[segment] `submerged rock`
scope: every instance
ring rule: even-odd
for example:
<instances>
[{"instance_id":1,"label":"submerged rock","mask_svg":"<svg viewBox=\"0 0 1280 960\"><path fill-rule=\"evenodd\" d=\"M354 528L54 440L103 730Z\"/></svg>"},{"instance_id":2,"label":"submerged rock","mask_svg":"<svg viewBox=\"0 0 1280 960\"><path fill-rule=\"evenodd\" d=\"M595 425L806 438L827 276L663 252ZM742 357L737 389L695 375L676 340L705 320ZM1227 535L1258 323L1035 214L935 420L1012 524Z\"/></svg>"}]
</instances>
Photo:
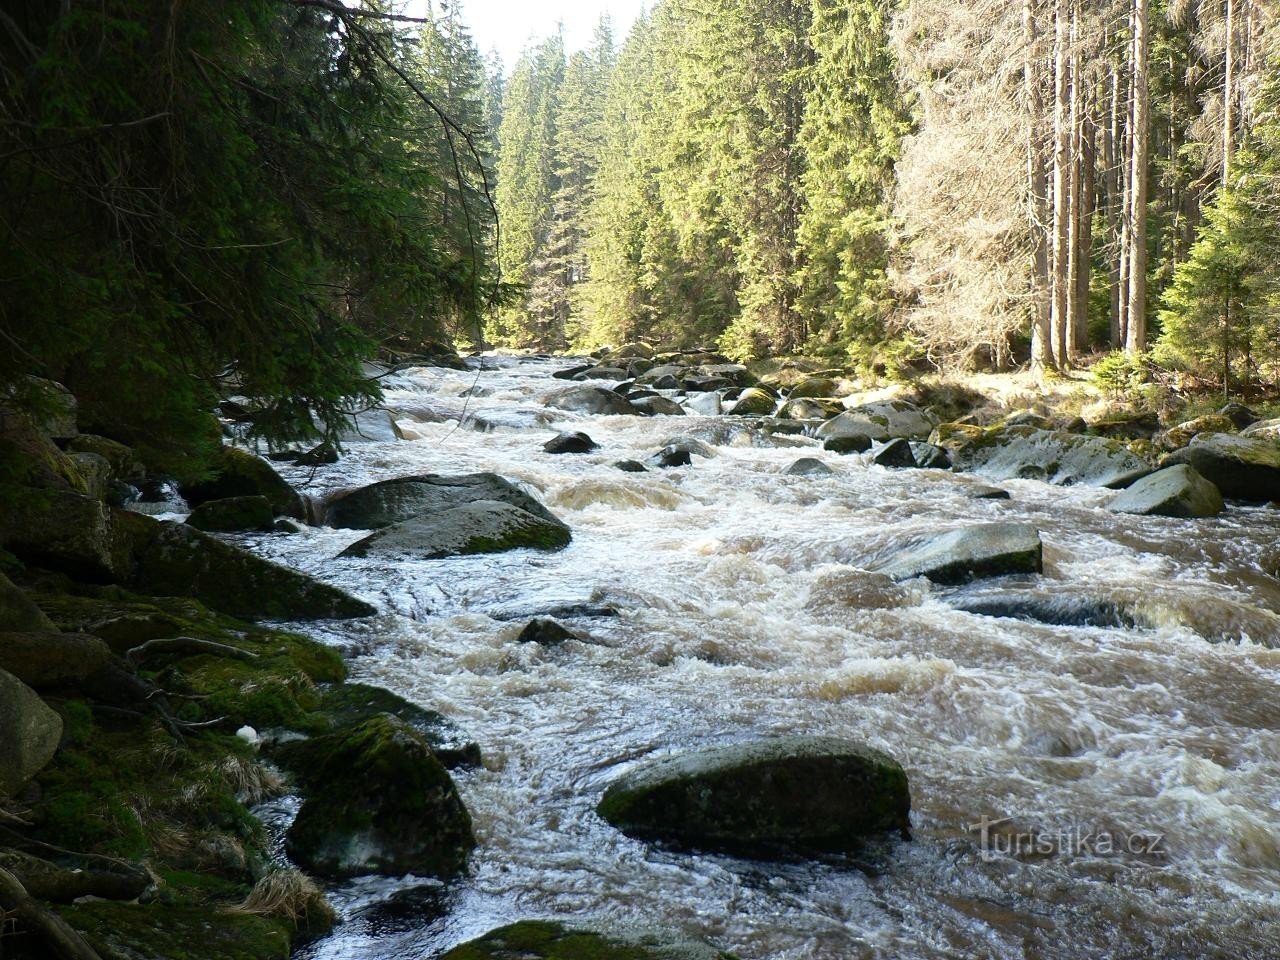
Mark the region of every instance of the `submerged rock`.
<instances>
[{"instance_id":1,"label":"submerged rock","mask_svg":"<svg viewBox=\"0 0 1280 960\"><path fill-rule=\"evenodd\" d=\"M658 396L653 396L631 400L632 405L636 412L646 416L685 416L685 410L675 401L666 397Z\"/></svg>"},{"instance_id":2,"label":"submerged rock","mask_svg":"<svg viewBox=\"0 0 1280 960\"><path fill-rule=\"evenodd\" d=\"M1163 466L1186 464L1219 489L1224 497L1252 501L1265 502L1280 499L1280 444L1271 440L1218 433L1197 435L1187 447L1170 454L1163 462Z\"/></svg>"},{"instance_id":3,"label":"submerged rock","mask_svg":"<svg viewBox=\"0 0 1280 960\"><path fill-rule=\"evenodd\" d=\"M1204 518L1218 515L1224 508L1223 498L1217 487L1203 477L1192 467L1186 464L1177 464L1158 471L1140 480L1114 498L1108 505L1108 509L1114 512L1144 515L1156 515L1181 518Z\"/></svg>"},{"instance_id":4,"label":"submerged rock","mask_svg":"<svg viewBox=\"0 0 1280 960\"><path fill-rule=\"evenodd\" d=\"M917 466L924 469L936 469L949 470L952 466L950 454L945 448L923 441L912 441L910 445Z\"/></svg>"},{"instance_id":5,"label":"submerged rock","mask_svg":"<svg viewBox=\"0 0 1280 960\"><path fill-rule=\"evenodd\" d=\"M991 523L965 527L929 537L895 550L887 560L870 568L898 580L924 576L934 582L948 584L967 582L976 579L1018 573L1038 573L1042 571L1042 544L1037 530L1027 524Z\"/></svg>"},{"instance_id":6,"label":"submerged rock","mask_svg":"<svg viewBox=\"0 0 1280 960\"><path fill-rule=\"evenodd\" d=\"M889 441L872 457L872 462L880 466L892 468L916 468L917 464L910 442L900 438Z\"/></svg>"},{"instance_id":7,"label":"submerged rock","mask_svg":"<svg viewBox=\"0 0 1280 960\"><path fill-rule=\"evenodd\" d=\"M532 642L547 646L557 646L569 640L578 639L577 635L552 619L546 618L536 618L528 623L517 637L517 642L526 643Z\"/></svg>"},{"instance_id":8,"label":"submerged rock","mask_svg":"<svg viewBox=\"0 0 1280 960\"><path fill-rule=\"evenodd\" d=\"M546 405L553 408L588 415L633 415L635 411L630 402L612 390L603 387L591 385L582 385L558 392L547 398Z\"/></svg>"},{"instance_id":9,"label":"submerged rock","mask_svg":"<svg viewBox=\"0 0 1280 960\"><path fill-rule=\"evenodd\" d=\"M700 941L690 941L676 934L631 930L599 932L545 920L526 920L493 930L481 937L458 946L443 955L442 960L736 960L733 956Z\"/></svg>"},{"instance_id":10,"label":"submerged rock","mask_svg":"<svg viewBox=\"0 0 1280 960\"><path fill-rule=\"evenodd\" d=\"M31 688L5 670L0 669L0 798L8 797L17 792L48 763L56 751L62 735L63 722L60 716L43 702Z\"/></svg>"},{"instance_id":11,"label":"submerged rock","mask_svg":"<svg viewBox=\"0 0 1280 960\"><path fill-rule=\"evenodd\" d=\"M622 472L635 473L649 472L643 464L638 461L630 459L618 461L613 465Z\"/></svg>"},{"instance_id":12,"label":"submerged rock","mask_svg":"<svg viewBox=\"0 0 1280 960\"><path fill-rule=\"evenodd\" d=\"M267 499L274 514L305 520L307 515L303 498L276 471L266 460L240 448L224 447L214 468L214 477L209 480L183 486L181 491L185 499L194 507L208 501L242 497L262 496Z\"/></svg>"},{"instance_id":13,"label":"submerged rock","mask_svg":"<svg viewBox=\"0 0 1280 960\"><path fill-rule=\"evenodd\" d=\"M1080 484L1116 488L1124 487L1153 471L1153 467L1118 440L1095 437L1083 437L1061 431L1049 431L1030 426L1016 426L992 431L979 431L977 435L954 434L943 444L952 450L952 459L956 469L973 472L993 480L1034 479L1060 485Z\"/></svg>"},{"instance_id":14,"label":"submerged rock","mask_svg":"<svg viewBox=\"0 0 1280 960\"><path fill-rule=\"evenodd\" d=\"M857 433L853 434L827 437L823 442L823 449L837 454L860 453L868 451L872 445L872 439L866 434Z\"/></svg>"},{"instance_id":15,"label":"submerged rock","mask_svg":"<svg viewBox=\"0 0 1280 960\"><path fill-rule=\"evenodd\" d=\"M907 778L901 766L888 755L854 742L832 738L792 736L710 748L647 762L620 776L606 790L596 812L623 832L645 839L664 840L683 846L765 856L811 852L845 852L857 850L866 837L888 830L908 834L910 805Z\"/></svg>"},{"instance_id":16,"label":"submerged rock","mask_svg":"<svg viewBox=\"0 0 1280 960\"><path fill-rule=\"evenodd\" d=\"M1035 622L1056 626L1130 628L1138 625L1138 619L1127 605L1110 599L1061 593L1047 593L1041 590L1010 590L954 598L950 604L956 609L978 615Z\"/></svg>"},{"instance_id":17,"label":"submerged rock","mask_svg":"<svg viewBox=\"0 0 1280 960\"><path fill-rule=\"evenodd\" d=\"M965 494L971 499L1007 500L1012 498L1010 492L1004 488L983 484L975 484L968 487Z\"/></svg>"},{"instance_id":18,"label":"submerged rock","mask_svg":"<svg viewBox=\"0 0 1280 960\"><path fill-rule=\"evenodd\" d=\"M784 471L784 475L797 476L826 476L831 475L835 472L825 463L817 458L805 457L795 461Z\"/></svg>"},{"instance_id":19,"label":"submerged rock","mask_svg":"<svg viewBox=\"0 0 1280 960\"><path fill-rule=\"evenodd\" d=\"M348 730L307 741L290 752L289 766L301 780L308 795L286 835L288 853L302 868L326 877L337 878L374 874L397 876L407 873L446 877L461 871L474 844L470 817L447 771L433 753L427 741L407 723L389 714L380 714Z\"/></svg>"},{"instance_id":20,"label":"submerged rock","mask_svg":"<svg viewBox=\"0 0 1280 960\"><path fill-rule=\"evenodd\" d=\"M598 448L598 444L584 432L562 432L548 441L543 446L543 450L548 453L555 454L588 453Z\"/></svg>"},{"instance_id":21,"label":"submerged rock","mask_svg":"<svg viewBox=\"0 0 1280 960\"><path fill-rule=\"evenodd\" d=\"M567 546L572 538L569 529L558 520L547 520L506 502L479 500L436 513L412 518L381 529L348 547L341 555L345 557L384 556L405 556L429 559L459 555L502 552L522 548L557 550Z\"/></svg>"},{"instance_id":22,"label":"submerged rock","mask_svg":"<svg viewBox=\"0 0 1280 960\"><path fill-rule=\"evenodd\" d=\"M671 468L691 465L692 461L690 450L673 444L665 447L649 457L646 462L647 466L658 468Z\"/></svg>"},{"instance_id":23,"label":"submerged rock","mask_svg":"<svg viewBox=\"0 0 1280 960\"><path fill-rule=\"evenodd\" d=\"M480 500L505 502L548 521L560 522L543 504L510 481L493 473L451 475L430 474L411 476L382 481L339 495L324 506L323 521L326 526L353 529L378 529L416 517L429 515Z\"/></svg>"},{"instance_id":24,"label":"submerged rock","mask_svg":"<svg viewBox=\"0 0 1280 960\"><path fill-rule=\"evenodd\" d=\"M208 532L268 531L273 528L275 518L269 501L264 496L247 496L208 501L198 505L186 521L191 527Z\"/></svg>"},{"instance_id":25,"label":"submerged rock","mask_svg":"<svg viewBox=\"0 0 1280 960\"><path fill-rule=\"evenodd\" d=\"M439 712L421 707L386 689L361 683L348 682L335 685L323 695L318 709L337 730L347 729L381 714L390 714L409 726L422 736L436 756L447 769L479 766L482 760L480 748L454 721Z\"/></svg>"}]
</instances>

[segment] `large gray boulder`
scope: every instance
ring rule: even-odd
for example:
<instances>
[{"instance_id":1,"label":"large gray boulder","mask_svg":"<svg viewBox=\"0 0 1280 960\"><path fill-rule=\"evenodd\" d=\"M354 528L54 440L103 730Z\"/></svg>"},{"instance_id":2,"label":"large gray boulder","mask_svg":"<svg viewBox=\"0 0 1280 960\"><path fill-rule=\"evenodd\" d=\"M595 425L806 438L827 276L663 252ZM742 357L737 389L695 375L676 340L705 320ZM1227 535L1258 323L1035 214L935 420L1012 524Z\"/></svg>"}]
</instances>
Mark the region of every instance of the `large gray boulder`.
<instances>
[{"instance_id":1,"label":"large gray boulder","mask_svg":"<svg viewBox=\"0 0 1280 960\"><path fill-rule=\"evenodd\" d=\"M286 836L288 854L304 869L332 879L371 874L398 876L408 873L446 877L461 871L474 844L470 817L447 771L435 756L426 740L405 722L389 714L381 714L342 731L313 739L290 749L281 759L301 781L307 796Z\"/></svg>"},{"instance_id":2,"label":"large gray boulder","mask_svg":"<svg viewBox=\"0 0 1280 960\"><path fill-rule=\"evenodd\" d=\"M307 515L303 498L267 461L248 451L235 447L224 447L215 465L213 474L208 480L182 486L183 497L194 507L209 501L242 497L261 496L267 499L275 515L305 520Z\"/></svg>"},{"instance_id":3,"label":"large gray boulder","mask_svg":"<svg viewBox=\"0 0 1280 960\"><path fill-rule=\"evenodd\" d=\"M1247 437L1221 433L1198 434L1188 446L1176 451L1164 459L1163 465L1189 464L1206 479L1215 485L1226 498L1263 502L1280 500L1280 445L1276 441L1258 437Z\"/></svg>"},{"instance_id":4,"label":"large gray boulder","mask_svg":"<svg viewBox=\"0 0 1280 960\"><path fill-rule=\"evenodd\" d=\"M634 415L635 411L630 402L612 390L594 385L582 385L560 391L547 398L546 405L553 408L586 415Z\"/></svg>"},{"instance_id":5,"label":"large gray boulder","mask_svg":"<svg viewBox=\"0 0 1280 960\"><path fill-rule=\"evenodd\" d=\"M445 954L440 960L736 960L733 956L700 941L692 941L680 935L653 930L611 929L597 931L548 920L525 920L490 931L480 938L459 945Z\"/></svg>"},{"instance_id":6,"label":"large gray boulder","mask_svg":"<svg viewBox=\"0 0 1280 960\"><path fill-rule=\"evenodd\" d=\"M560 522L543 504L508 480L491 472L452 476L428 474L381 481L338 496L326 504L323 511L323 524L338 528L361 529L378 529L416 517L428 515L480 500L505 502L548 521Z\"/></svg>"},{"instance_id":7,"label":"large gray boulder","mask_svg":"<svg viewBox=\"0 0 1280 960\"><path fill-rule=\"evenodd\" d=\"M729 412L735 415L750 415L765 416L772 415L778 405L777 399L765 389L754 387L750 387L743 390L733 405Z\"/></svg>"},{"instance_id":8,"label":"large gray boulder","mask_svg":"<svg viewBox=\"0 0 1280 960\"><path fill-rule=\"evenodd\" d=\"M412 518L379 530L347 548L341 555L350 557L391 556L431 559L459 555L502 552L522 548L557 550L567 546L571 539L570 531L563 523L539 517L511 504L499 501L479 500L436 513Z\"/></svg>"},{"instance_id":9,"label":"large gray boulder","mask_svg":"<svg viewBox=\"0 0 1280 960\"><path fill-rule=\"evenodd\" d=\"M1224 508L1222 495L1216 486L1204 478L1192 467L1184 463L1167 467L1139 480L1115 497L1107 506L1113 512L1144 515L1156 515L1181 518L1199 518L1217 516Z\"/></svg>"},{"instance_id":10,"label":"large gray boulder","mask_svg":"<svg viewBox=\"0 0 1280 960\"><path fill-rule=\"evenodd\" d=\"M842 852L856 850L866 837L886 831L908 832L910 801L906 774L898 763L884 753L844 739L791 736L709 748L647 762L623 774L607 788L596 812L623 832L645 839L663 840L684 846L766 856L802 852Z\"/></svg>"},{"instance_id":11,"label":"large gray boulder","mask_svg":"<svg viewBox=\"0 0 1280 960\"><path fill-rule=\"evenodd\" d=\"M6 671L0 669L0 798L13 795L43 768L53 756L61 739L63 725L61 717L43 702L30 687Z\"/></svg>"},{"instance_id":12,"label":"large gray boulder","mask_svg":"<svg viewBox=\"0 0 1280 960\"><path fill-rule=\"evenodd\" d=\"M120 535L114 510L99 500L68 490L50 489L40 490L22 490L0 514L0 545L28 563L94 582L118 583L128 578L132 565L132 556L128 537Z\"/></svg>"},{"instance_id":13,"label":"large gray boulder","mask_svg":"<svg viewBox=\"0 0 1280 960\"><path fill-rule=\"evenodd\" d=\"M78 406L76 398L64 385L51 380L28 375L18 388L17 393L28 401L33 423L43 435L54 440L69 440L78 434L77 418Z\"/></svg>"},{"instance_id":14,"label":"large gray boulder","mask_svg":"<svg viewBox=\"0 0 1280 960\"><path fill-rule=\"evenodd\" d=\"M1006 523L991 523L964 527L922 539L898 548L885 560L870 567L873 571L885 574L896 580L921 577L943 584L964 583L975 579L1019 573L1038 573L1042 571L1042 544L1037 530L1029 525Z\"/></svg>"},{"instance_id":15,"label":"large gray boulder","mask_svg":"<svg viewBox=\"0 0 1280 960\"><path fill-rule=\"evenodd\" d=\"M906 401L898 400L889 400L852 407L821 425L814 436L824 441L829 438L862 435L878 441L899 438L922 440L928 438L939 422L933 415Z\"/></svg>"},{"instance_id":16,"label":"large gray boulder","mask_svg":"<svg viewBox=\"0 0 1280 960\"><path fill-rule=\"evenodd\" d=\"M994 431L980 431L975 434L954 433L941 443L951 449L954 469L975 473L993 480L1034 479L1060 485L1087 485L1121 489L1153 471L1152 465L1134 453L1119 440L1081 436L1061 431L1049 431L1030 426L1016 426Z\"/></svg>"}]
</instances>

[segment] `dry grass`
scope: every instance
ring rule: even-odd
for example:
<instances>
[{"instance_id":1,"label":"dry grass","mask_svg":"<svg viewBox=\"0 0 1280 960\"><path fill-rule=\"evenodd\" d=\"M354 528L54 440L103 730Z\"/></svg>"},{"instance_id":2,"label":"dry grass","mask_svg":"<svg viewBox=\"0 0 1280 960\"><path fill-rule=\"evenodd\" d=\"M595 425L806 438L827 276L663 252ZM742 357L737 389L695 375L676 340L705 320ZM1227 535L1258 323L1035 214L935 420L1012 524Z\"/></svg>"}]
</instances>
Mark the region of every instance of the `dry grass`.
<instances>
[{"instance_id":1,"label":"dry grass","mask_svg":"<svg viewBox=\"0 0 1280 960\"><path fill-rule=\"evenodd\" d=\"M273 870L262 877L242 903L232 909L236 912L286 920L298 930L313 934L322 933L332 928L337 918L336 913L314 881L296 869L282 868Z\"/></svg>"},{"instance_id":2,"label":"dry grass","mask_svg":"<svg viewBox=\"0 0 1280 960\"><path fill-rule=\"evenodd\" d=\"M285 789L285 780L276 770L261 763L257 760L231 755L222 760L218 767L218 772L224 777L239 801L247 805L252 805L282 795Z\"/></svg>"}]
</instances>

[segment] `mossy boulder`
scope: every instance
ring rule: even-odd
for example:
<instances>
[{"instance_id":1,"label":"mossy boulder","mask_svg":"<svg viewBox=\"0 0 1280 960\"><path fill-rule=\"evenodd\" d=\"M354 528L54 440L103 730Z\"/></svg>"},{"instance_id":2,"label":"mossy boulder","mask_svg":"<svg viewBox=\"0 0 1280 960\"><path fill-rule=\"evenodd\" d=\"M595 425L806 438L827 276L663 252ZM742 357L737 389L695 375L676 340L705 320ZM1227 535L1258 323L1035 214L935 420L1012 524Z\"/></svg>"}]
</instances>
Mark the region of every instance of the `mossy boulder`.
<instances>
[{"instance_id":1,"label":"mossy boulder","mask_svg":"<svg viewBox=\"0 0 1280 960\"><path fill-rule=\"evenodd\" d=\"M864 435L879 441L897 438L912 439L927 439L938 424L936 417L911 403L901 400L889 400L852 407L823 424L814 435L821 440L841 436Z\"/></svg>"},{"instance_id":2,"label":"mossy boulder","mask_svg":"<svg viewBox=\"0 0 1280 960\"><path fill-rule=\"evenodd\" d=\"M275 619L291 620L349 619L373 615L377 609L341 590L226 543L185 524L157 521L137 515L127 515L136 565L126 585L138 591L163 596L192 596L220 612L251 620Z\"/></svg>"},{"instance_id":3,"label":"mossy boulder","mask_svg":"<svg viewBox=\"0 0 1280 960\"><path fill-rule=\"evenodd\" d=\"M1219 489L1224 497L1259 502L1280 500L1280 442L1221 433L1198 434L1188 446L1171 454L1163 460L1163 465L1188 464Z\"/></svg>"},{"instance_id":4,"label":"mossy boulder","mask_svg":"<svg viewBox=\"0 0 1280 960\"><path fill-rule=\"evenodd\" d=\"M424 738L443 765L448 769L479 766L482 760L479 746L462 731L455 722L438 712L421 707L386 689L361 683L342 683L325 692L319 704L319 711L327 718L334 729L348 728L383 713L391 714L410 726Z\"/></svg>"},{"instance_id":5,"label":"mossy boulder","mask_svg":"<svg viewBox=\"0 0 1280 960\"><path fill-rule=\"evenodd\" d=\"M825 401L809 398L793 398L788 400L778 409L777 416L782 419L807 420L826 420L838 414L842 409L836 401Z\"/></svg>"},{"instance_id":6,"label":"mossy boulder","mask_svg":"<svg viewBox=\"0 0 1280 960\"><path fill-rule=\"evenodd\" d=\"M630 836L671 842L680 846L764 856L817 852L848 852L858 850L867 837L889 831L908 833L910 802L906 773L890 756L852 741L820 737L777 737L733 745L713 747L645 763L623 774L608 787L596 810L601 817Z\"/></svg>"},{"instance_id":7,"label":"mossy boulder","mask_svg":"<svg viewBox=\"0 0 1280 960\"><path fill-rule=\"evenodd\" d=\"M1186 464L1177 464L1158 471L1138 481L1115 497L1107 506L1112 512L1146 515L1156 515L1180 518L1204 518L1218 515L1224 508L1223 498L1217 487L1203 477L1192 467Z\"/></svg>"},{"instance_id":8,"label":"mossy boulder","mask_svg":"<svg viewBox=\"0 0 1280 960\"><path fill-rule=\"evenodd\" d=\"M29 594L0 573L0 631L41 631L54 629L53 623L41 610Z\"/></svg>"},{"instance_id":9,"label":"mossy boulder","mask_svg":"<svg viewBox=\"0 0 1280 960\"><path fill-rule=\"evenodd\" d=\"M773 414L778 405L776 397L765 388L757 387L750 387L743 390L734 402L729 412L734 415L768 416Z\"/></svg>"},{"instance_id":10,"label":"mossy boulder","mask_svg":"<svg viewBox=\"0 0 1280 960\"><path fill-rule=\"evenodd\" d=\"M77 413L77 400L67 387L54 381L34 376L27 376L15 391L30 414L32 421L40 433L54 440L63 441L73 438L78 434Z\"/></svg>"},{"instance_id":11,"label":"mossy boulder","mask_svg":"<svg viewBox=\"0 0 1280 960\"><path fill-rule=\"evenodd\" d=\"M1198 435L1204 433L1235 433L1237 429L1233 421L1226 416L1211 414L1180 423L1170 428L1164 435L1164 445L1171 450L1185 447Z\"/></svg>"},{"instance_id":12,"label":"mossy boulder","mask_svg":"<svg viewBox=\"0 0 1280 960\"><path fill-rule=\"evenodd\" d=\"M266 497L257 495L208 501L197 506L185 522L193 527L206 532L268 531L273 528L275 518L271 504Z\"/></svg>"},{"instance_id":13,"label":"mossy boulder","mask_svg":"<svg viewBox=\"0 0 1280 960\"><path fill-rule=\"evenodd\" d=\"M91 635L46 631L0 632L0 668L9 672L36 690L48 690L77 686L107 667L112 659L112 650L100 639Z\"/></svg>"},{"instance_id":14,"label":"mossy boulder","mask_svg":"<svg viewBox=\"0 0 1280 960\"><path fill-rule=\"evenodd\" d=\"M182 486L181 493L193 507L209 501L238 497L262 496L267 499L274 514L305 521L307 514L304 501L297 491L279 475L269 462L248 451L235 447L223 447L213 467L213 474L210 479Z\"/></svg>"},{"instance_id":15,"label":"mossy boulder","mask_svg":"<svg viewBox=\"0 0 1280 960\"><path fill-rule=\"evenodd\" d=\"M368 874L399 875L407 873L448 877L461 871L474 844L470 817L447 771L435 756L426 740L406 722L384 713L343 732L318 737L298 746L285 760L302 781L308 796L286 836L289 855L303 868L327 877L348 877Z\"/></svg>"},{"instance_id":16,"label":"mossy boulder","mask_svg":"<svg viewBox=\"0 0 1280 960\"><path fill-rule=\"evenodd\" d=\"M885 574L896 580L923 577L938 583L955 584L990 577L1022 573L1038 573L1042 571L1042 544L1037 530L1029 525L1006 523L990 523L965 527L926 537L892 548L887 556L870 567L873 571Z\"/></svg>"},{"instance_id":17,"label":"mossy boulder","mask_svg":"<svg viewBox=\"0 0 1280 960\"><path fill-rule=\"evenodd\" d=\"M1122 488L1153 471L1152 465L1119 440L1082 436L1030 426L1016 426L984 431L965 442L954 436L941 444L952 449L952 459L956 469L975 473L993 480L1034 479L1060 485L1085 485Z\"/></svg>"},{"instance_id":18,"label":"mossy boulder","mask_svg":"<svg viewBox=\"0 0 1280 960\"><path fill-rule=\"evenodd\" d=\"M462 555L502 552L522 548L557 550L567 546L572 538L569 530L562 523L549 521L508 503L496 501L481 500L426 516L413 518L382 529L348 547L341 555L351 557L380 556L404 556L428 559Z\"/></svg>"},{"instance_id":19,"label":"mossy boulder","mask_svg":"<svg viewBox=\"0 0 1280 960\"><path fill-rule=\"evenodd\" d=\"M339 495L326 503L323 512L323 523L330 527L356 529L380 529L412 518L438 513L459 506L481 500L505 502L548 521L561 522L538 500L507 479L492 473L459 475L417 475L382 481Z\"/></svg>"},{"instance_id":20,"label":"mossy boulder","mask_svg":"<svg viewBox=\"0 0 1280 960\"><path fill-rule=\"evenodd\" d=\"M496 929L475 940L460 945L445 953L441 960L736 960L733 956L702 942L689 940L678 935L653 931L615 931L599 932L547 920L527 920Z\"/></svg>"},{"instance_id":21,"label":"mossy boulder","mask_svg":"<svg viewBox=\"0 0 1280 960\"><path fill-rule=\"evenodd\" d=\"M60 907L57 912L74 928L80 932L104 960L288 960L291 952L292 932L287 924L279 920L200 904L124 903L99 900Z\"/></svg>"},{"instance_id":22,"label":"mossy boulder","mask_svg":"<svg viewBox=\"0 0 1280 960\"><path fill-rule=\"evenodd\" d=\"M802 380L789 390L787 399L816 398L828 398L836 396L839 390L839 383L833 378L818 376L810 376Z\"/></svg>"},{"instance_id":23,"label":"mossy boulder","mask_svg":"<svg viewBox=\"0 0 1280 960\"><path fill-rule=\"evenodd\" d=\"M67 489L45 489L23 488L4 511L0 512L0 545L26 562L93 582L120 582L128 578L132 567L131 539L117 522L118 513L99 500Z\"/></svg>"},{"instance_id":24,"label":"mossy boulder","mask_svg":"<svg viewBox=\"0 0 1280 960\"><path fill-rule=\"evenodd\" d=\"M12 795L33 778L53 757L62 735L63 725L61 717L41 700L31 688L7 671L0 669L0 799Z\"/></svg>"},{"instance_id":25,"label":"mossy boulder","mask_svg":"<svg viewBox=\"0 0 1280 960\"><path fill-rule=\"evenodd\" d=\"M92 434L80 434L66 444L67 453L77 453L94 454L103 458L110 464L113 478L126 482L140 478L143 472L141 465L136 462L132 449L124 444L108 438Z\"/></svg>"}]
</instances>

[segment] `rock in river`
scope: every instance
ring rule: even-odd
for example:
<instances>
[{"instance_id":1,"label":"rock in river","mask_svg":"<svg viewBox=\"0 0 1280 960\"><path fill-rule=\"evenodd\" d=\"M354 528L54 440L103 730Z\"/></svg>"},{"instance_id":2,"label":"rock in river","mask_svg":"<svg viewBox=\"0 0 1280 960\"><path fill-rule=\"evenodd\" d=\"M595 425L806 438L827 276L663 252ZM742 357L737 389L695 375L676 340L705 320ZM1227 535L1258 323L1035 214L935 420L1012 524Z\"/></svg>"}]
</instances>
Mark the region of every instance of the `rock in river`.
<instances>
[{"instance_id":1,"label":"rock in river","mask_svg":"<svg viewBox=\"0 0 1280 960\"><path fill-rule=\"evenodd\" d=\"M300 495L275 470L267 461L245 450L234 447L224 447L215 465L213 479L182 486L183 497L194 507L207 501L238 497L265 496L274 514L292 517L301 520L306 519L305 505Z\"/></svg>"},{"instance_id":2,"label":"rock in river","mask_svg":"<svg viewBox=\"0 0 1280 960\"><path fill-rule=\"evenodd\" d=\"M1280 445L1273 440L1249 438L1230 434L1213 433L1197 435L1188 446L1172 453L1164 461L1164 465L1187 463L1219 489L1224 497L1263 502L1280 499Z\"/></svg>"},{"instance_id":3,"label":"rock in river","mask_svg":"<svg viewBox=\"0 0 1280 960\"><path fill-rule=\"evenodd\" d=\"M871 568L898 580L921 576L938 583L955 584L982 578L1018 573L1038 573L1042 571L1042 544L1037 530L1029 525L1005 523L990 523L960 528L926 538L895 550L888 559Z\"/></svg>"},{"instance_id":4,"label":"rock in river","mask_svg":"<svg viewBox=\"0 0 1280 960\"><path fill-rule=\"evenodd\" d=\"M1079 436L1061 431L1044 430L1031 426L1016 426L985 431L975 429L972 433L953 432L940 439L951 451L956 470L970 471L992 480L1033 479L1060 485L1079 484L1122 489L1153 470L1152 466L1134 453L1119 440Z\"/></svg>"},{"instance_id":5,"label":"rock in river","mask_svg":"<svg viewBox=\"0 0 1280 960\"><path fill-rule=\"evenodd\" d=\"M377 529L416 517L428 515L480 500L502 501L549 521L560 522L543 504L508 480L493 473L450 475L428 474L404 477L378 482L338 496L326 504L323 513L323 524L333 527L355 529Z\"/></svg>"},{"instance_id":6,"label":"rock in river","mask_svg":"<svg viewBox=\"0 0 1280 960\"><path fill-rule=\"evenodd\" d=\"M590 436L582 432L561 432L544 444L543 449L546 453L556 454L587 453L597 449L598 445Z\"/></svg>"},{"instance_id":7,"label":"rock in river","mask_svg":"<svg viewBox=\"0 0 1280 960\"><path fill-rule=\"evenodd\" d=\"M689 847L763 856L857 850L865 837L887 831L908 832L910 805L907 777L901 766L888 755L854 742L834 738L790 736L708 748L644 763L622 775L607 788L596 812L623 832L645 839L662 840Z\"/></svg>"},{"instance_id":8,"label":"rock in river","mask_svg":"<svg viewBox=\"0 0 1280 960\"><path fill-rule=\"evenodd\" d=\"M381 714L344 731L310 740L291 750L286 763L302 781L307 797L286 836L289 855L306 870L336 878L370 874L451 876L461 870L475 842L469 815L449 775L422 736L404 722L389 714Z\"/></svg>"},{"instance_id":9,"label":"rock in river","mask_svg":"<svg viewBox=\"0 0 1280 960\"><path fill-rule=\"evenodd\" d=\"M817 458L805 457L795 461L784 471L784 475L795 476L827 476L835 473L827 464Z\"/></svg>"},{"instance_id":10,"label":"rock in river","mask_svg":"<svg viewBox=\"0 0 1280 960\"><path fill-rule=\"evenodd\" d=\"M554 394L546 400L546 405L550 407L576 413L591 415L634 415L635 411L630 402L615 392L604 387L589 385L583 385L564 390Z\"/></svg>"},{"instance_id":11,"label":"rock in river","mask_svg":"<svg viewBox=\"0 0 1280 960\"><path fill-rule=\"evenodd\" d=\"M509 503L487 500L479 500L426 516L415 517L382 529L348 547L340 556L361 557L373 555L414 557L428 559L459 555L502 552L522 548L556 550L567 546L572 537L564 523L544 519Z\"/></svg>"},{"instance_id":12,"label":"rock in river","mask_svg":"<svg viewBox=\"0 0 1280 960\"><path fill-rule=\"evenodd\" d=\"M189 525L207 532L263 531L272 529L275 519L270 502L264 496L247 496L208 501L198 505L186 521Z\"/></svg>"},{"instance_id":13,"label":"rock in river","mask_svg":"<svg viewBox=\"0 0 1280 960\"><path fill-rule=\"evenodd\" d=\"M1224 508L1222 496L1217 487L1203 477L1192 467L1186 464L1177 464L1160 470L1140 480L1114 498L1107 506L1112 512L1146 515L1156 515L1181 518L1199 518L1217 516Z\"/></svg>"}]
</instances>

